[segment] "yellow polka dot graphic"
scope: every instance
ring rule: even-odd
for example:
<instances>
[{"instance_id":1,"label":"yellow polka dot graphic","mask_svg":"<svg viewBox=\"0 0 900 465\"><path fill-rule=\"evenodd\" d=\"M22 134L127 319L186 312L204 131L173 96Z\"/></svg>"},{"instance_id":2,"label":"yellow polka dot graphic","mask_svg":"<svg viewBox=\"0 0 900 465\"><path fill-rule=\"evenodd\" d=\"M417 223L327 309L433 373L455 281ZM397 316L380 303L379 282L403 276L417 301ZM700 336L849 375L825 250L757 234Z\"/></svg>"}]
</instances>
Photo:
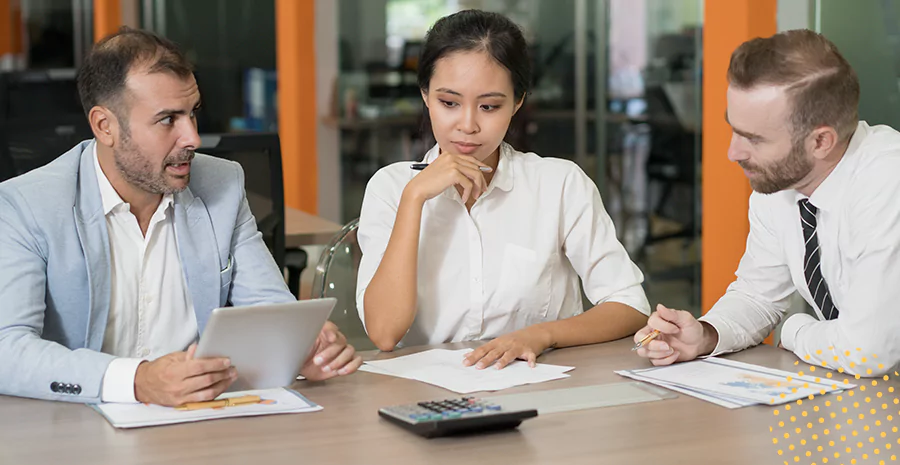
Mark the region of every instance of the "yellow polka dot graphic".
<instances>
[{"instance_id":1,"label":"yellow polka dot graphic","mask_svg":"<svg viewBox=\"0 0 900 465\"><path fill-rule=\"evenodd\" d=\"M895 447L900 447L900 432L894 416L900 417L900 399L894 394L900 380L900 373L884 374L884 365L877 362L878 354L864 355L861 349L839 351L832 347L827 350L817 350L801 358L807 365L802 367L800 360L793 364L799 368L795 376L787 376L779 386L808 389L823 385L819 395L812 395L786 404L784 393L770 401L773 406L773 422L769 429L778 460L787 465L801 463L809 465L826 464L854 465L898 463L897 455L889 453ZM841 391L826 394L826 386ZM816 365L827 371L823 374L817 372Z\"/></svg>"}]
</instances>

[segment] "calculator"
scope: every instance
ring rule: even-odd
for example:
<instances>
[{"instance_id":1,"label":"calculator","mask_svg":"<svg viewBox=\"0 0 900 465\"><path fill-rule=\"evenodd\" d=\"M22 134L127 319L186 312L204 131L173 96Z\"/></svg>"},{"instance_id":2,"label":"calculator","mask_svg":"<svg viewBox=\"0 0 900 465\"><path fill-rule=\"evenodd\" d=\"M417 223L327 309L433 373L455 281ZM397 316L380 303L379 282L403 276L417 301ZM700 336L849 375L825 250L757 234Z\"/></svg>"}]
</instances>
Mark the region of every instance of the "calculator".
<instances>
[{"instance_id":1,"label":"calculator","mask_svg":"<svg viewBox=\"0 0 900 465\"><path fill-rule=\"evenodd\" d=\"M421 436L428 438L464 433L471 433L516 428L523 420L537 416L537 409L505 409L499 404L472 397L461 397L463 398L420 402L412 404L398 405L379 409L379 415L385 419Z\"/></svg>"}]
</instances>

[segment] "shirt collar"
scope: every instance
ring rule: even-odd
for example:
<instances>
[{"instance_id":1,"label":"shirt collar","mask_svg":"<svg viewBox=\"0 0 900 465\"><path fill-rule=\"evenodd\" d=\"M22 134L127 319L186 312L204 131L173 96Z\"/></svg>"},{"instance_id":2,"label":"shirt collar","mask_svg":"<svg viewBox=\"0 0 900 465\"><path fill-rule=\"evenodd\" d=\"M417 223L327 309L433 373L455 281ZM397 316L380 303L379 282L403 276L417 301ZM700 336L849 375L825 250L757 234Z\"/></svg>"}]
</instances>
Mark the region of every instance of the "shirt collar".
<instances>
[{"instance_id":1,"label":"shirt collar","mask_svg":"<svg viewBox=\"0 0 900 465\"><path fill-rule=\"evenodd\" d=\"M113 187L100 166L97 151L96 142L92 143L91 151L98 181L104 215L107 215L118 207L129 208L129 204L123 200ZM171 194L166 194L162 199L157 211L164 211L174 204L174 196Z\"/></svg>"},{"instance_id":2,"label":"shirt collar","mask_svg":"<svg viewBox=\"0 0 900 465\"><path fill-rule=\"evenodd\" d=\"M855 163L860 147L868 135L869 127L865 122L860 121L841 159L832 171L815 190L808 199L817 209L827 211L836 207L843 194L847 177L851 175L853 171L852 167ZM798 192L795 202L806 197Z\"/></svg>"},{"instance_id":3,"label":"shirt collar","mask_svg":"<svg viewBox=\"0 0 900 465\"><path fill-rule=\"evenodd\" d=\"M514 173L512 167L512 161L516 151L508 143L502 142L500 146L500 150L497 171L492 180L492 186L504 191L508 192L513 188L514 182Z\"/></svg>"},{"instance_id":4,"label":"shirt collar","mask_svg":"<svg viewBox=\"0 0 900 465\"><path fill-rule=\"evenodd\" d=\"M513 189L514 181L514 175L512 163L516 150L506 142L501 142L499 154L498 166L487 192L495 188L508 192ZM422 161L425 163L432 163L440 154L440 150L439 145L435 144L426 154ZM447 189L443 194L451 197L456 193L456 189Z\"/></svg>"},{"instance_id":5,"label":"shirt collar","mask_svg":"<svg viewBox=\"0 0 900 465\"><path fill-rule=\"evenodd\" d=\"M125 203L114 189L100 166L97 153L96 142L92 143L91 152L93 159L99 186L103 208L104 215L108 215L113 210L120 205L124 205Z\"/></svg>"}]
</instances>

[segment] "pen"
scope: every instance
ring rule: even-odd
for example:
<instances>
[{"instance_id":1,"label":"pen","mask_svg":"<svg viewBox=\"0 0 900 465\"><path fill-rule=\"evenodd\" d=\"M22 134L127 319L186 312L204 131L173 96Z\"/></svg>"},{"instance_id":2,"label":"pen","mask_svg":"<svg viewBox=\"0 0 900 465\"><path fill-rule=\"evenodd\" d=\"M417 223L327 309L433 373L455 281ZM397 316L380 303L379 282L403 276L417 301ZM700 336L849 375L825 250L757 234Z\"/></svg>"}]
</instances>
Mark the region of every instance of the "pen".
<instances>
[{"instance_id":1,"label":"pen","mask_svg":"<svg viewBox=\"0 0 900 465\"><path fill-rule=\"evenodd\" d=\"M648 343L655 338L660 334L660 330L654 330L648 334L638 342L635 345L632 349L632 352L640 348L645 344Z\"/></svg>"},{"instance_id":2,"label":"pen","mask_svg":"<svg viewBox=\"0 0 900 465\"><path fill-rule=\"evenodd\" d=\"M260 403L262 399L258 396L250 395L235 397L212 401L188 403L174 408L180 411L186 411L213 408L219 408L253 404Z\"/></svg>"},{"instance_id":3,"label":"pen","mask_svg":"<svg viewBox=\"0 0 900 465\"><path fill-rule=\"evenodd\" d=\"M423 170L429 166L429 164L427 163L414 163L410 165L411 169L420 171ZM479 166L479 170L483 172L491 172L492 168L485 166Z\"/></svg>"}]
</instances>

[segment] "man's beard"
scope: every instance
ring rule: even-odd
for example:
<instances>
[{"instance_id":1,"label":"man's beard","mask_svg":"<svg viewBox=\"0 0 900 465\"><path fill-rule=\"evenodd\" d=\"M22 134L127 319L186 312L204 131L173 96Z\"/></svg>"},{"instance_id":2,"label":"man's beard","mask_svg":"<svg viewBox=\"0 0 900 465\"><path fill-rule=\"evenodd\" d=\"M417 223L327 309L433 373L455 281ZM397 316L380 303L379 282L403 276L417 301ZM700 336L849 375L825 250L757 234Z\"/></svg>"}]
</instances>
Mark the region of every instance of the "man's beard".
<instances>
[{"instance_id":1,"label":"man's beard","mask_svg":"<svg viewBox=\"0 0 900 465\"><path fill-rule=\"evenodd\" d=\"M123 134L121 150L114 149L114 157L117 168L127 182L144 191L153 194L165 195L178 193L185 189L190 179L190 173L186 177L186 183L181 186L170 186L167 181L166 166L170 164L187 163L193 159L195 153L191 150L184 150L174 155L167 156L161 168L157 169L133 142L128 134Z\"/></svg>"},{"instance_id":2,"label":"man's beard","mask_svg":"<svg viewBox=\"0 0 900 465\"><path fill-rule=\"evenodd\" d=\"M791 150L786 157L767 166L755 166L743 161L738 162L743 169L759 174L758 176L749 178L750 184L754 191L764 194L770 194L791 188L804 179L812 169L812 162L806 155L802 140L792 144Z\"/></svg>"}]
</instances>

